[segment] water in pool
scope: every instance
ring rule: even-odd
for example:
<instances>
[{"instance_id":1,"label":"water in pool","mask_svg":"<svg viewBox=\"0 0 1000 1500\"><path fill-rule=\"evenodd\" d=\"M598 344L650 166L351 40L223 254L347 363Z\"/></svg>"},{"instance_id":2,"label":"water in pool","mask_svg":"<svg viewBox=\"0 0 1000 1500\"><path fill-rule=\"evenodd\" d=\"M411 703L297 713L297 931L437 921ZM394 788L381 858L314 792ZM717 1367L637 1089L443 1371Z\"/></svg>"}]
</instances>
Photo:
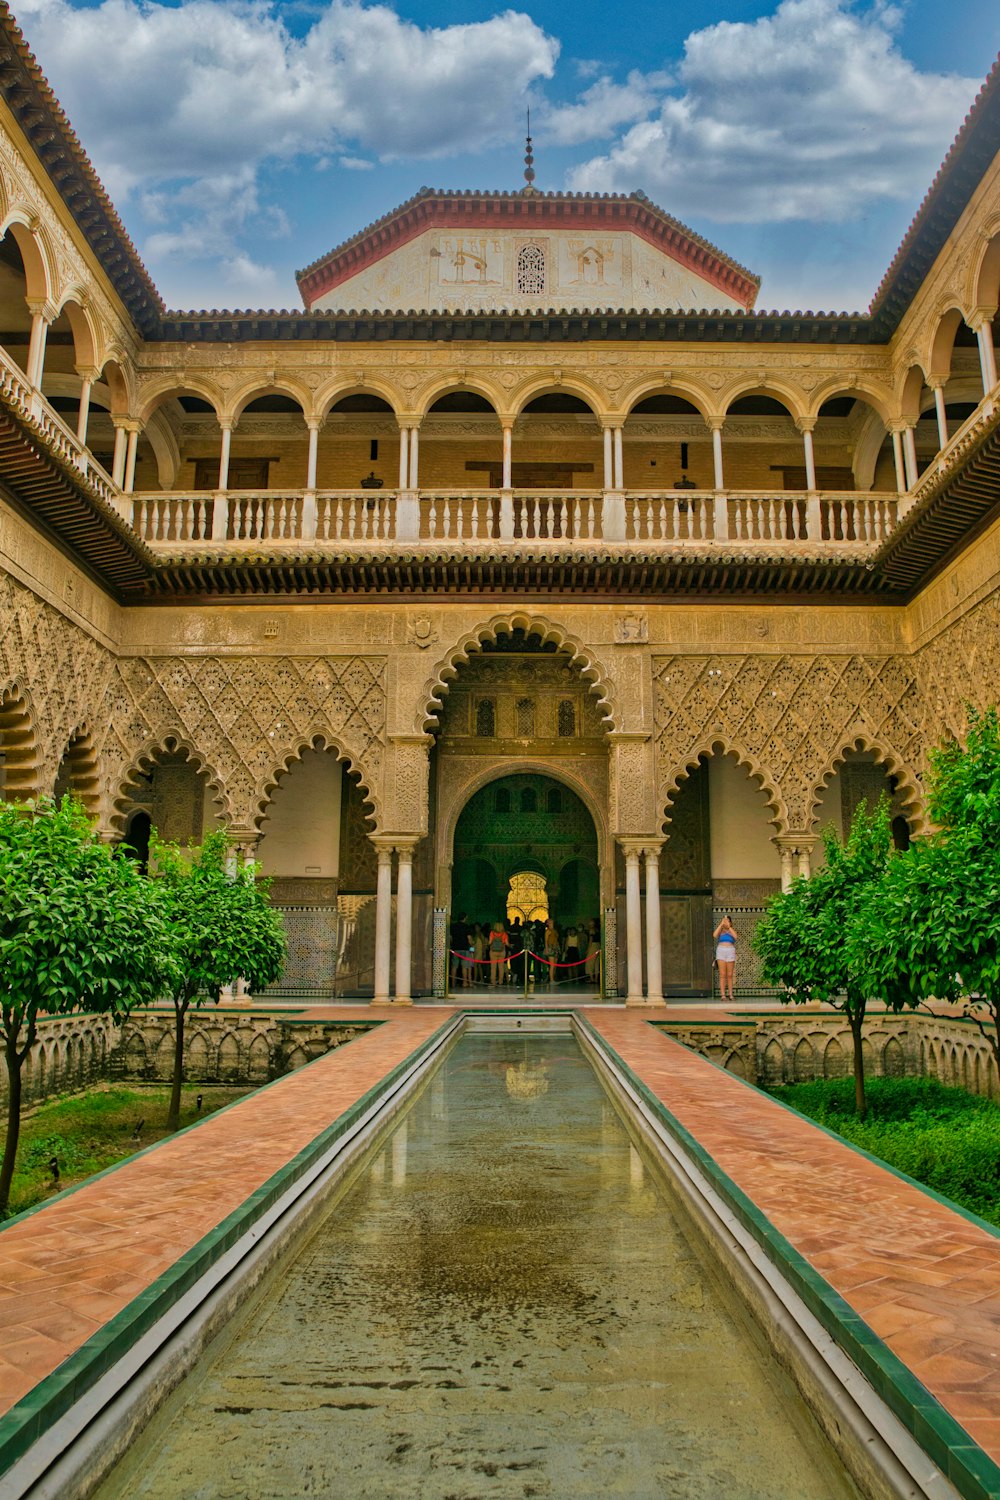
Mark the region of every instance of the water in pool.
<instances>
[{"instance_id":1,"label":"water in pool","mask_svg":"<svg viewBox=\"0 0 1000 1500\"><path fill-rule=\"evenodd\" d=\"M472 1037L463 1039L356 1183L297 1254L229 1327L100 1490L101 1500L138 1496L177 1500L403 1497L437 1500L521 1497L728 1500L835 1500L857 1495L789 1384L735 1317L684 1239L585 1058L570 1037Z\"/></svg>"}]
</instances>

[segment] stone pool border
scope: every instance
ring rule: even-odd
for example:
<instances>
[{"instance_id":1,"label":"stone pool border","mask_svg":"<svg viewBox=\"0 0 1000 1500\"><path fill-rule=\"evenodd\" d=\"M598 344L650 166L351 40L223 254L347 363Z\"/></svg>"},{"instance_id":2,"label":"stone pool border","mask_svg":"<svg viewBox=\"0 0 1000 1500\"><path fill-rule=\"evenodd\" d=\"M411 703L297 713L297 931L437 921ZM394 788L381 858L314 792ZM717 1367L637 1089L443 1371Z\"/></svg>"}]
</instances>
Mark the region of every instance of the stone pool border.
<instances>
[{"instance_id":1,"label":"stone pool border","mask_svg":"<svg viewBox=\"0 0 1000 1500\"><path fill-rule=\"evenodd\" d=\"M708 1182L837 1346L850 1358L896 1418L966 1500L996 1500L1000 1495L1000 1467L865 1321L774 1225L634 1070L587 1016L578 1013L575 1019L595 1049L609 1057L656 1120L695 1163ZM893 1175L1000 1239L997 1229L875 1158L768 1094L772 1102ZM735 1084L758 1093L757 1088L731 1073L725 1073ZM711 1067L719 1066L702 1058Z\"/></svg>"},{"instance_id":2,"label":"stone pool border","mask_svg":"<svg viewBox=\"0 0 1000 1500\"><path fill-rule=\"evenodd\" d=\"M0 1417L0 1494L64 1495L60 1480L51 1489L47 1474L67 1449L67 1442L54 1443L47 1452L38 1449L34 1473L24 1475L26 1485L16 1491L6 1489L16 1467L25 1463L74 1407L94 1397L96 1389L159 1323L163 1326L163 1347L176 1330L165 1323L180 1304L240 1241L257 1230L268 1232L263 1222L270 1213L281 1213L282 1200L299 1185L301 1196L310 1191L309 1175L324 1171L324 1157L376 1110L376 1127L382 1127L397 1111L386 1117L377 1107L410 1075L415 1075L396 1109L403 1106L426 1075L428 1059L457 1038L462 1028L462 1013L450 1010L429 1035L371 1086L249 1196ZM66 1198L161 1147L159 1141L56 1196ZM86 1429L114 1399L114 1392L81 1419L79 1431L69 1435L68 1445L84 1440ZM29 1218L56 1201L53 1197L10 1220L4 1229ZM246 1096L206 1118L211 1119L247 1103ZM151 1349L136 1361L140 1371L160 1351ZM199 1121L165 1140L173 1141L206 1123ZM327 1062L329 1054L314 1060L291 1077ZM279 1079L262 1086L260 1092L278 1087L288 1079ZM218 1288L207 1286L200 1301L209 1299ZM124 1374L127 1383L139 1371Z\"/></svg>"}]
</instances>

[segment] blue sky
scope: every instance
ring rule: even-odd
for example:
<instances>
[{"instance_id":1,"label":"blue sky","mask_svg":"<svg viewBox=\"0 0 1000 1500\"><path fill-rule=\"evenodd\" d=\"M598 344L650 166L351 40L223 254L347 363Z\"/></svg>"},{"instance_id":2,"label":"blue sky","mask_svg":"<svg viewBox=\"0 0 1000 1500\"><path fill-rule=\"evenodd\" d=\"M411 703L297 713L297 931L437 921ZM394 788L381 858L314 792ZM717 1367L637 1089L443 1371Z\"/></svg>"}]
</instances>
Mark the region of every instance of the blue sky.
<instances>
[{"instance_id":1,"label":"blue sky","mask_svg":"<svg viewBox=\"0 0 1000 1500\"><path fill-rule=\"evenodd\" d=\"M293 273L422 187L517 189L521 184L525 109L531 105L538 188L643 192L764 278L758 306L833 310L865 308L993 60L1000 40L996 0L913 0L900 4L866 0L691 0L683 6L644 0L616 9L588 0L543 0L515 9L451 0L374 5L351 0L305 0L271 5L245 0L176 0L172 5L116 0L12 0L19 23L103 179L168 305L175 307L299 306Z\"/></svg>"}]
</instances>

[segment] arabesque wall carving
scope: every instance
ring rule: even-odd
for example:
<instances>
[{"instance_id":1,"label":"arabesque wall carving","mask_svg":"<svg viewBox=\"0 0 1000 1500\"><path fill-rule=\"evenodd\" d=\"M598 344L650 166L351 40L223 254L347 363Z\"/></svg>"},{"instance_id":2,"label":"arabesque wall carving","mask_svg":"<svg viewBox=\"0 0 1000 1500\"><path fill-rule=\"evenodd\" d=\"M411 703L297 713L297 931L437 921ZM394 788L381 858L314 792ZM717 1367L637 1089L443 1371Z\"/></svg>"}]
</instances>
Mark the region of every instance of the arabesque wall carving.
<instances>
[{"instance_id":1,"label":"arabesque wall carving","mask_svg":"<svg viewBox=\"0 0 1000 1500\"><path fill-rule=\"evenodd\" d=\"M916 666L904 656L819 655L729 655L665 656L653 660L659 799L664 806L699 755L717 741L734 750L767 790L781 830L808 830L820 788L847 748L859 743L873 750L915 795L915 774L924 753L923 710Z\"/></svg>"},{"instance_id":2,"label":"arabesque wall carving","mask_svg":"<svg viewBox=\"0 0 1000 1500\"><path fill-rule=\"evenodd\" d=\"M347 755L377 806L381 799L385 711L385 659L380 658L212 656L127 658L120 660L102 704L101 722L108 727L101 751L105 776L113 797L124 784L137 757L169 738L180 739L202 758L219 786L228 821L237 828L253 828L280 771L316 738L325 739Z\"/></svg>"}]
</instances>

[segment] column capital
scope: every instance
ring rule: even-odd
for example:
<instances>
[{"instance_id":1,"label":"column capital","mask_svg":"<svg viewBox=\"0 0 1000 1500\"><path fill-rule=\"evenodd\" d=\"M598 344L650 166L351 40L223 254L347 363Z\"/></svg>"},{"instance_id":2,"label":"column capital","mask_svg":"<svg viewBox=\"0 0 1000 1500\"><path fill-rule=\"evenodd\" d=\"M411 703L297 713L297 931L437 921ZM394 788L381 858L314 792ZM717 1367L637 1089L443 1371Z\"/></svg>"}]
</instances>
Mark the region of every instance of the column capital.
<instances>
[{"instance_id":1,"label":"column capital","mask_svg":"<svg viewBox=\"0 0 1000 1500\"><path fill-rule=\"evenodd\" d=\"M725 425L726 419L725 415L714 415L704 417L705 424L708 429L713 432L721 432Z\"/></svg>"},{"instance_id":2,"label":"column capital","mask_svg":"<svg viewBox=\"0 0 1000 1500\"><path fill-rule=\"evenodd\" d=\"M319 432L323 430L327 423L327 413L320 416L307 416L305 419L307 430Z\"/></svg>"},{"instance_id":3,"label":"column capital","mask_svg":"<svg viewBox=\"0 0 1000 1500\"><path fill-rule=\"evenodd\" d=\"M79 365L75 365L74 368L77 375L81 380L90 382L92 385L98 382L103 371L97 367L92 367Z\"/></svg>"},{"instance_id":4,"label":"column capital","mask_svg":"<svg viewBox=\"0 0 1000 1500\"><path fill-rule=\"evenodd\" d=\"M804 418L794 418L796 429L804 436L807 434L812 434L815 430L816 423L815 418L808 420Z\"/></svg>"},{"instance_id":5,"label":"column capital","mask_svg":"<svg viewBox=\"0 0 1000 1500\"><path fill-rule=\"evenodd\" d=\"M633 861L637 863L644 852L646 841L642 836L629 836L625 837L619 836L618 841L628 863Z\"/></svg>"},{"instance_id":6,"label":"column capital","mask_svg":"<svg viewBox=\"0 0 1000 1500\"><path fill-rule=\"evenodd\" d=\"M643 851L647 864L658 861L663 848L667 840L665 837L650 837L645 840Z\"/></svg>"},{"instance_id":7,"label":"column capital","mask_svg":"<svg viewBox=\"0 0 1000 1500\"><path fill-rule=\"evenodd\" d=\"M46 298L27 298L26 303L32 318L39 316L50 326L58 316L58 309Z\"/></svg>"},{"instance_id":8,"label":"column capital","mask_svg":"<svg viewBox=\"0 0 1000 1500\"><path fill-rule=\"evenodd\" d=\"M926 375L924 378L924 383L931 391L943 390L950 378L950 375L936 375Z\"/></svg>"},{"instance_id":9,"label":"column capital","mask_svg":"<svg viewBox=\"0 0 1000 1500\"><path fill-rule=\"evenodd\" d=\"M991 324L998 310L996 305L978 305L970 311L969 317L965 320L972 331L978 334L981 328Z\"/></svg>"}]
</instances>

